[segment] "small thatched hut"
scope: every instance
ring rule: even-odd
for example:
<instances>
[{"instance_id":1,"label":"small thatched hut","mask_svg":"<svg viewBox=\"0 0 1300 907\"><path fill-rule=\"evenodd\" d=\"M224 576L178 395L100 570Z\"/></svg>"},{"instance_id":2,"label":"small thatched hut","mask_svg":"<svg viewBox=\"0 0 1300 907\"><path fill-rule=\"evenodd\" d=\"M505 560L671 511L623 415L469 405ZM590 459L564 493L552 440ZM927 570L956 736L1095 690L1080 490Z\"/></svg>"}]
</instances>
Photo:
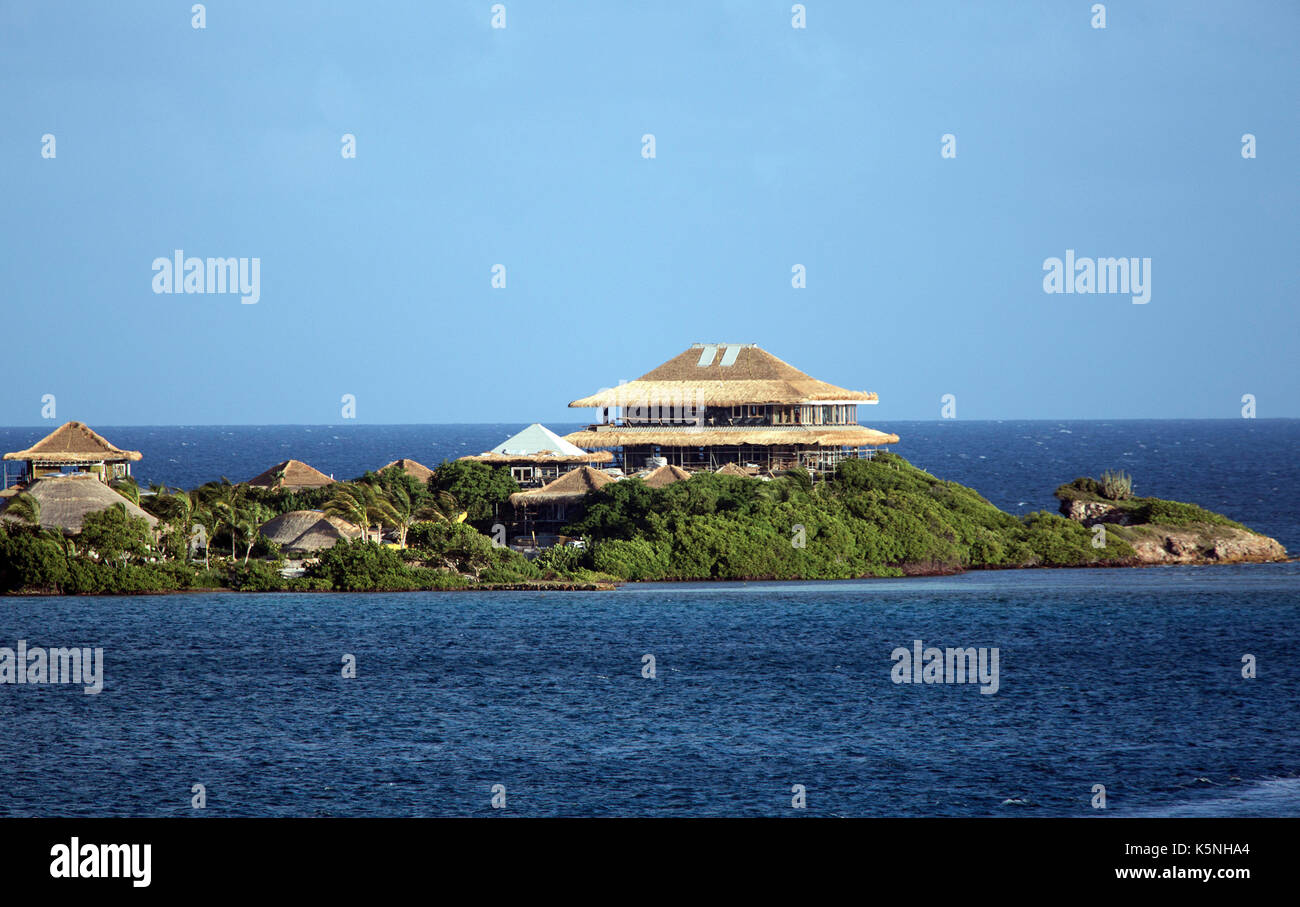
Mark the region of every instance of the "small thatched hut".
<instances>
[{"instance_id":1,"label":"small thatched hut","mask_svg":"<svg viewBox=\"0 0 1300 907\"><path fill-rule=\"evenodd\" d=\"M434 474L432 469L412 459L402 458L393 461L380 468L380 472L395 468L400 470L423 484Z\"/></svg>"},{"instance_id":2,"label":"small thatched hut","mask_svg":"<svg viewBox=\"0 0 1300 907\"><path fill-rule=\"evenodd\" d=\"M508 499L515 509L516 523L526 530L533 529L549 530L557 528L579 516L583 503L588 495L617 480L612 476L588 466L580 466L540 488L514 493Z\"/></svg>"},{"instance_id":3,"label":"small thatched hut","mask_svg":"<svg viewBox=\"0 0 1300 907\"><path fill-rule=\"evenodd\" d=\"M508 465L515 480L522 486L537 486L583 466L610 462L614 457L610 451L586 451L568 442L539 423L533 423L491 450L478 455L465 456L459 459L482 462L494 465Z\"/></svg>"},{"instance_id":4,"label":"small thatched hut","mask_svg":"<svg viewBox=\"0 0 1300 907\"><path fill-rule=\"evenodd\" d=\"M263 524L259 529L261 535L279 544L286 551L314 551L331 547L343 538L353 539L361 537L361 530L354 525L336 517L327 516L321 511L300 510L282 514Z\"/></svg>"},{"instance_id":5,"label":"small thatched hut","mask_svg":"<svg viewBox=\"0 0 1300 907\"><path fill-rule=\"evenodd\" d=\"M719 475L727 475L754 478L753 474L748 470L733 462L728 462L714 472Z\"/></svg>"},{"instance_id":6,"label":"small thatched hut","mask_svg":"<svg viewBox=\"0 0 1300 907\"><path fill-rule=\"evenodd\" d=\"M144 519L152 528L157 526L158 519L88 473L65 476L47 476L32 483L25 491L40 505L39 523L42 528L61 531L68 535L80 532L87 514L104 510L118 504L123 505L128 515ZM0 511L0 519L13 519ZM13 498L4 498L6 508Z\"/></svg>"},{"instance_id":7,"label":"small thatched hut","mask_svg":"<svg viewBox=\"0 0 1300 907\"><path fill-rule=\"evenodd\" d=\"M322 487L333 483L334 479L303 462L293 459L289 459L274 466L255 477L247 481L247 485L272 489L290 491Z\"/></svg>"},{"instance_id":8,"label":"small thatched hut","mask_svg":"<svg viewBox=\"0 0 1300 907\"><path fill-rule=\"evenodd\" d=\"M691 474L687 471L675 465L667 464L640 475L641 480L647 485L653 488L661 488L672 483L690 478Z\"/></svg>"},{"instance_id":9,"label":"small thatched hut","mask_svg":"<svg viewBox=\"0 0 1300 907\"><path fill-rule=\"evenodd\" d=\"M70 420L25 450L5 453L4 486L9 485L8 460L26 463L25 478L32 479L49 474L57 474L69 467L93 474L103 482L130 476L130 463L143 459L140 452L119 449L83 423Z\"/></svg>"}]
</instances>

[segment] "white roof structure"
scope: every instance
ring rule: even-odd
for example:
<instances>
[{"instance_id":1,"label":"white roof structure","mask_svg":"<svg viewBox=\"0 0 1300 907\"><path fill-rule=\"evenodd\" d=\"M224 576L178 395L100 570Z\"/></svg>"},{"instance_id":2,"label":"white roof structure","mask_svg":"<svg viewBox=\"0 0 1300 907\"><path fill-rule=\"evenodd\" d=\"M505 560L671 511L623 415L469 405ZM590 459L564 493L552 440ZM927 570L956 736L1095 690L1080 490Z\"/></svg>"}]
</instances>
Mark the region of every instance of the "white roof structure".
<instances>
[{"instance_id":1,"label":"white roof structure","mask_svg":"<svg viewBox=\"0 0 1300 907\"><path fill-rule=\"evenodd\" d=\"M586 451L565 440L539 423L534 423L492 449L490 453L505 457L524 457L542 455L569 457L584 457L589 456Z\"/></svg>"}]
</instances>

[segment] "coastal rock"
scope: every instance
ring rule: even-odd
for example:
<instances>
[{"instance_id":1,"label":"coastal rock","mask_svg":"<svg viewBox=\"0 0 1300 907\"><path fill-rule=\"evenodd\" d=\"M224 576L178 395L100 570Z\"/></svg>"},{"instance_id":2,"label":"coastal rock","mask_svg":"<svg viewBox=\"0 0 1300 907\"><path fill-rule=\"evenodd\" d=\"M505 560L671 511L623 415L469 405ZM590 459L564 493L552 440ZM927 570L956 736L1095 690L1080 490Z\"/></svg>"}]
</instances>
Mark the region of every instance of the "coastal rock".
<instances>
[{"instance_id":1,"label":"coastal rock","mask_svg":"<svg viewBox=\"0 0 1300 907\"><path fill-rule=\"evenodd\" d=\"M1094 501L1074 500L1062 500L1060 507L1062 514L1068 518L1089 527L1100 523L1129 525L1129 516L1127 512L1110 504Z\"/></svg>"},{"instance_id":2,"label":"coastal rock","mask_svg":"<svg viewBox=\"0 0 1300 907\"><path fill-rule=\"evenodd\" d=\"M1139 562L1147 564L1201 564L1266 562L1286 560L1287 555L1283 546L1274 539L1231 527L1215 527L1212 537L1207 537L1204 530L1169 530L1129 540Z\"/></svg>"}]
</instances>

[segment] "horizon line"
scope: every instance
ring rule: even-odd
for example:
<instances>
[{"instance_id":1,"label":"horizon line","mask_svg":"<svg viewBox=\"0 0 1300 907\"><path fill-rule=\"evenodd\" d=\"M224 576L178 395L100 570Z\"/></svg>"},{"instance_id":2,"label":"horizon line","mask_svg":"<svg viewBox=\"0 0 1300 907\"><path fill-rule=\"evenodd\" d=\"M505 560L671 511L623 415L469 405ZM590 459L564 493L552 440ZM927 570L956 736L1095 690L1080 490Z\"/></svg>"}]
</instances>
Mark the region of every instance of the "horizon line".
<instances>
[{"instance_id":1,"label":"horizon line","mask_svg":"<svg viewBox=\"0 0 1300 907\"><path fill-rule=\"evenodd\" d=\"M870 420L875 424L893 424L996 423L1017 422L1072 423L1087 422L1105 423L1118 422L1267 422L1300 421L1300 416L1244 417L1133 417L1087 418L1055 417L1017 418L1012 417L975 419L967 418L896 419ZM464 422L366 422L349 420L340 422L214 423L132 423L100 422L96 423L109 428L271 428L316 427L329 428L372 427L492 426L521 424L519 420ZM61 426L71 421L77 421L87 425L83 420L62 420L52 419L40 424L14 425L0 425L0 430L32 429L48 430L49 426ZM554 420L551 424L592 424L587 419L571 423L565 420ZM535 420L524 424L545 424Z\"/></svg>"}]
</instances>

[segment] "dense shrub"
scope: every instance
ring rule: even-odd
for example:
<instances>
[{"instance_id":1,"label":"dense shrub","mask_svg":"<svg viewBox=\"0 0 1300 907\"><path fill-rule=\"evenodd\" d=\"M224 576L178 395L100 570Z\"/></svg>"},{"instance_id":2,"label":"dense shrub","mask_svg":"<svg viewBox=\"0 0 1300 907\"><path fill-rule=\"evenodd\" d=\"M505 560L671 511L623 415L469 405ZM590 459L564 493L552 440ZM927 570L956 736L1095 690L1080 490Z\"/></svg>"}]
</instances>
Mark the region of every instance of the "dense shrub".
<instances>
[{"instance_id":1,"label":"dense shrub","mask_svg":"<svg viewBox=\"0 0 1300 907\"><path fill-rule=\"evenodd\" d=\"M1166 526L1184 526L1197 523L1232 527L1249 531L1245 526L1222 515L1212 512L1193 504L1150 498L1135 499L1134 522L1155 524Z\"/></svg>"},{"instance_id":2,"label":"dense shrub","mask_svg":"<svg viewBox=\"0 0 1300 907\"><path fill-rule=\"evenodd\" d=\"M37 591L59 591L68 581L68 562L63 545L58 541L37 531L17 529L7 531L0 525L0 592Z\"/></svg>"},{"instance_id":3,"label":"dense shrub","mask_svg":"<svg viewBox=\"0 0 1300 907\"><path fill-rule=\"evenodd\" d=\"M258 560L251 560L246 564L237 564L231 568L227 577L227 584L230 588L242 591L259 592L281 591L288 588L288 582L281 574L279 569L274 563Z\"/></svg>"},{"instance_id":4,"label":"dense shrub","mask_svg":"<svg viewBox=\"0 0 1300 907\"><path fill-rule=\"evenodd\" d=\"M467 520L480 524L490 521L494 515L494 507L507 501L510 495L520 490L507 466L495 466L472 460L442 461L428 481L428 490L432 493L444 491L450 493L459 504L468 514Z\"/></svg>"},{"instance_id":5,"label":"dense shrub","mask_svg":"<svg viewBox=\"0 0 1300 907\"><path fill-rule=\"evenodd\" d=\"M903 570L1074 564L1124 560L1133 550L1116 537L1103 548L1092 548L1092 534L1079 525L1047 514L1023 521L1001 511L970 488L940 480L890 453L872 459L843 461L831 479L814 480L802 471L794 471L768 482L705 473L655 490L634 479L607 486L591 498L584 516L565 531L590 537L590 555L583 560L575 556L563 566L581 565L630 580L676 579L827 578L897 574ZM551 570L561 555L556 555L538 565Z\"/></svg>"}]
</instances>

